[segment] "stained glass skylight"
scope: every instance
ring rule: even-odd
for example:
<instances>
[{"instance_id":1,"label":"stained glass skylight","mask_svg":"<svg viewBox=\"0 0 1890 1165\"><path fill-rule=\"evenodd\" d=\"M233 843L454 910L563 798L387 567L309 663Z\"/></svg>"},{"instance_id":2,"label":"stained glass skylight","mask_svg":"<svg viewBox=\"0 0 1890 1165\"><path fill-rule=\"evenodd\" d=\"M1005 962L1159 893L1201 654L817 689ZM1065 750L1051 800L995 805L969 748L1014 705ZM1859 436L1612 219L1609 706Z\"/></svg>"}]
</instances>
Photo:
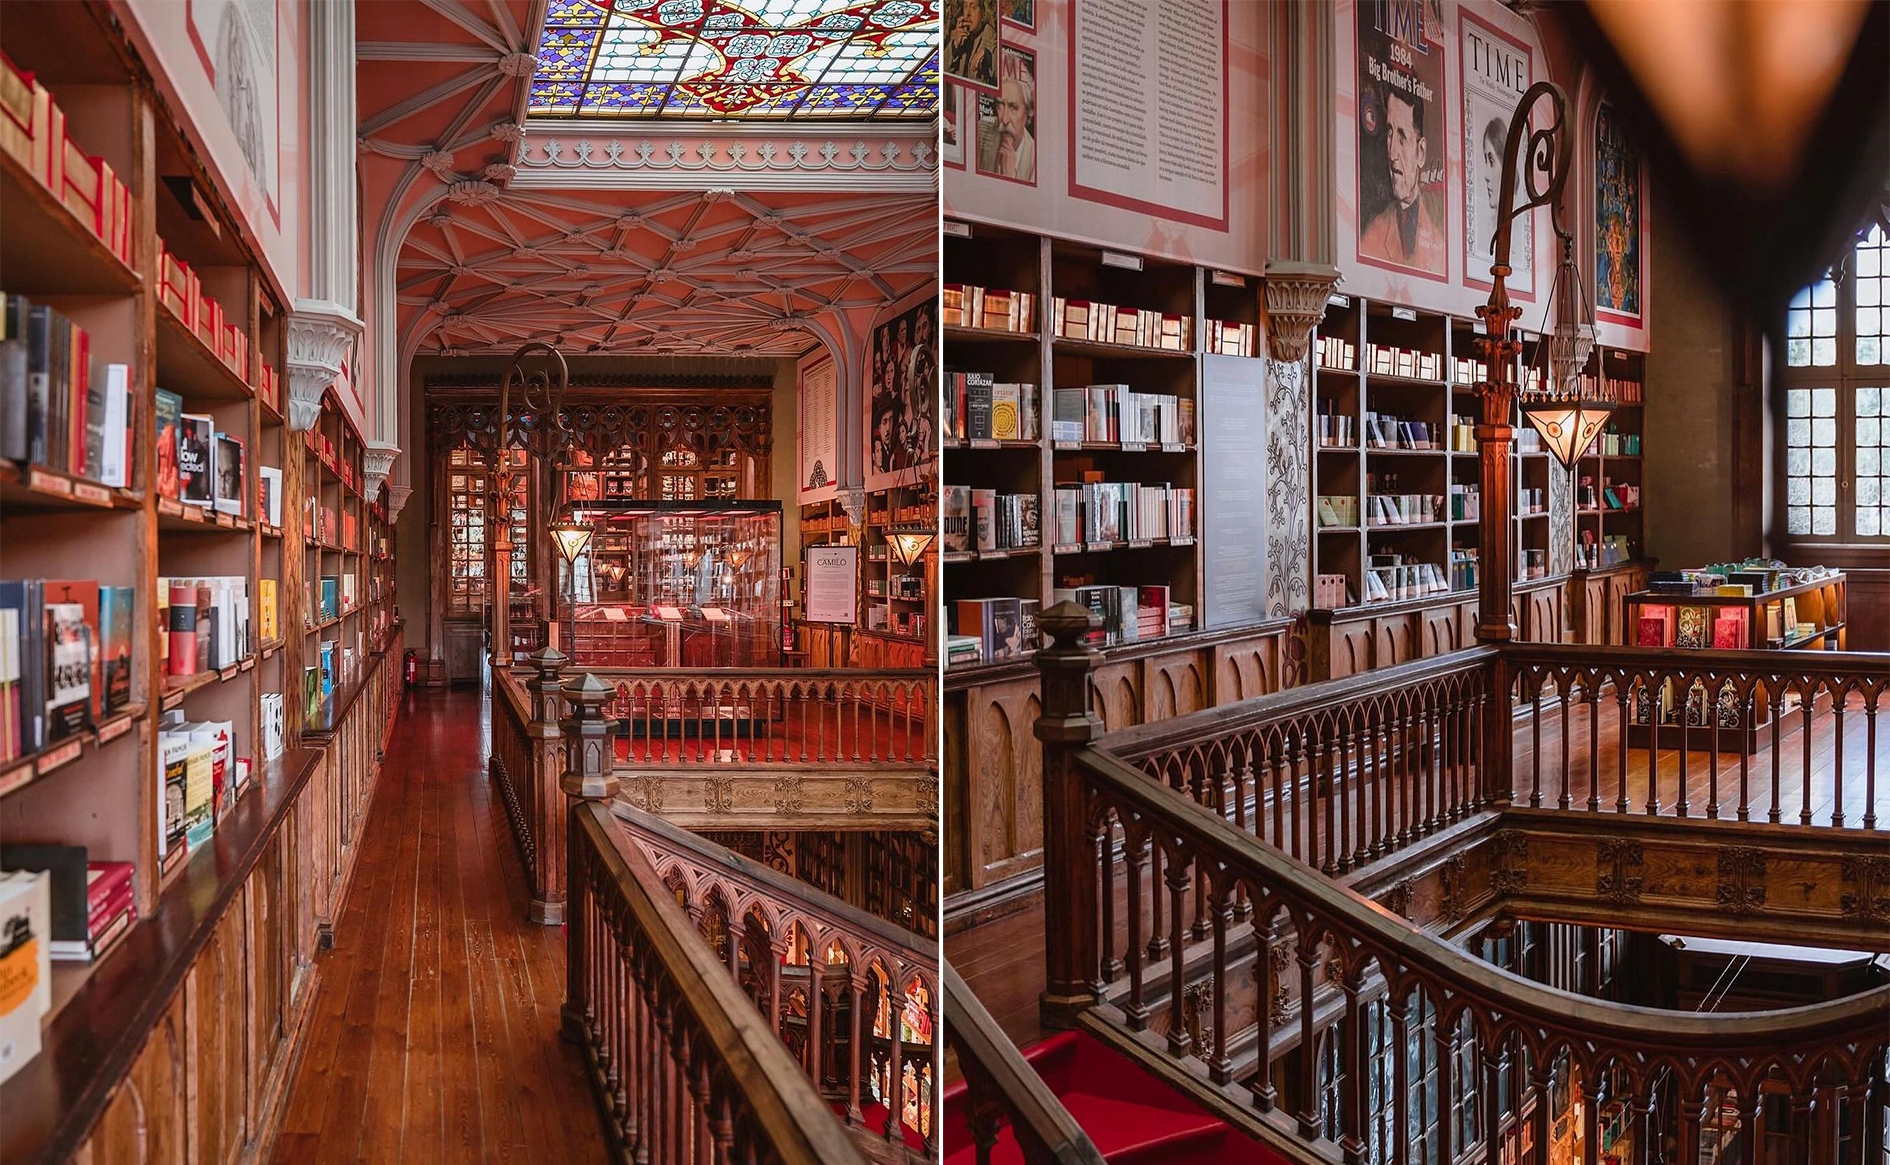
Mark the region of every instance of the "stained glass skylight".
<instances>
[{"instance_id":1,"label":"stained glass skylight","mask_svg":"<svg viewBox=\"0 0 1890 1165\"><path fill-rule=\"evenodd\" d=\"M539 117L664 117L695 120L814 120L918 119L936 116L939 103L940 0L551 0L537 54L528 112Z\"/></svg>"}]
</instances>

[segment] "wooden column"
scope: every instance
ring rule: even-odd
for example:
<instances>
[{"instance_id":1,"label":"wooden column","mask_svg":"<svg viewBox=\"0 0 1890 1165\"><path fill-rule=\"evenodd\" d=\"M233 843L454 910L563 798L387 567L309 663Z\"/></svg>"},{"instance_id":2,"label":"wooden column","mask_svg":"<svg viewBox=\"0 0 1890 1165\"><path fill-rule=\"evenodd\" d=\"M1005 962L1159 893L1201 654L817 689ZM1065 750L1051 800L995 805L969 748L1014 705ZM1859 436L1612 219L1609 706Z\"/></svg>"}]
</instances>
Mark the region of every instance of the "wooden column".
<instances>
[{"instance_id":1,"label":"wooden column","mask_svg":"<svg viewBox=\"0 0 1890 1165\"><path fill-rule=\"evenodd\" d=\"M896 1144L902 1142L903 1062L902 1020L904 996L888 985L889 1041L889 1081L885 1100L889 1111L883 1136L890 1143Z\"/></svg>"},{"instance_id":2,"label":"wooden column","mask_svg":"<svg viewBox=\"0 0 1890 1165\"><path fill-rule=\"evenodd\" d=\"M561 690L572 714L563 722L561 734L565 744L562 790L570 802L567 836L576 836L575 817L589 803L605 803L615 794L616 784L611 772L611 748L608 725L602 710L613 689L588 672L573 684ZM581 918L579 924L567 928L567 990L561 1017L565 1037L581 1043L590 1013L589 1002L585 999L583 978L587 945L597 936L587 936ZM567 846L567 886L574 890L582 884L575 846Z\"/></svg>"},{"instance_id":3,"label":"wooden column","mask_svg":"<svg viewBox=\"0 0 1890 1165\"><path fill-rule=\"evenodd\" d=\"M567 816L562 794L563 757L562 734L559 726L561 673L567 658L548 646L529 658L534 673L525 683L531 698L531 717L526 729L532 748L532 772L516 776L532 783L523 793L535 802L537 811L530 814L540 832L534 847L534 888L528 915L532 922L554 925L565 921L565 884L564 875Z\"/></svg>"},{"instance_id":4,"label":"wooden column","mask_svg":"<svg viewBox=\"0 0 1890 1165\"><path fill-rule=\"evenodd\" d=\"M1599 1073L1593 1078L1585 1078L1580 1086L1583 1105L1583 1122L1582 1126L1583 1146L1581 1161L1582 1165L1600 1165L1600 1124L1599 1120L1600 1086Z\"/></svg>"},{"instance_id":5,"label":"wooden column","mask_svg":"<svg viewBox=\"0 0 1890 1165\"><path fill-rule=\"evenodd\" d=\"M1044 843L1044 899L1046 903L1045 986L1039 1001L1040 1020L1047 1029L1073 1028L1077 1016L1097 1001L1090 981L1100 952L1096 926L1099 887L1087 826L1086 795L1072 756L1100 736L1100 726L1090 711L1090 677L1102 656L1081 641L1096 625L1096 616L1087 608L1065 600L1040 614L1039 626L1053 643L1037 652L1042 708L1033 731L1043 745L1042 792Z\"/></svg>"},{"instance_id":6,"label":"wooden column","mask_svg":"<svg viewBox=\"0 0 1890 1165\"><path fill-rule=\"evenodd\" d=\"M849 1026L850 1030L849 1057L850 1064L846 1118L848 1125L856 1127L864 1123L860 1100L861 1092L861 1078L869 1061L863 1050L862 1025L862 1012L865 982L856 968L849 968Z\"/></svg>"},{"instance_id":7,"label":"wooden column","mask_svg":"<svg viewBox=\"0 0 1890 1165\"><path fill-rule=\"evenodd\" d=\"M821 1035L822 969L821 965L822 952L810 949L809 958L809 987L806 1047L806 1062L810 1077L818 1094L821 1084Z\"/></svg>"}]
</instances>

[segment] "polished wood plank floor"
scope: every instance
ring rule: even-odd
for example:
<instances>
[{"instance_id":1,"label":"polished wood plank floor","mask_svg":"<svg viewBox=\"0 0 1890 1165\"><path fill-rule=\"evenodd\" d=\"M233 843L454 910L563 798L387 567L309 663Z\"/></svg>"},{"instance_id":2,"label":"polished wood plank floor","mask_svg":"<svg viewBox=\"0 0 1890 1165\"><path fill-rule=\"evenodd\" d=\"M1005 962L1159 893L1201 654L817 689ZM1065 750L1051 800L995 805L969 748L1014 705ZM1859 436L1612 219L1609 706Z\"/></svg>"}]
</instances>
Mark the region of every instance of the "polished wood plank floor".
<instances>
[{"instance_id":1,"label":"polished wood plank floor","mask_svg":"<svg viewBox=\"0 0 1890 1165\"><path fill-rule=\"evenodd\" d=\"M1834 819L1854 829L1873 808L1875 828L1890 828L1890 725L1871 736L1859 704L1844 718L1842 788L1835 759L1836 723L1827 710L1814 717L1809 781L1805 777L1805 737L1801 723L1779 738L1778 812L1782 825L1803 829L1803 809L1810 807L1814 829L1829 826ZM1037 998L1044 983L1042 900L1036 895L1020 910L947 937L946 955L1006 1033L1021 1047L1049 1035L1038 1023ZM1618 713L1612 699L1606 699L1596 716L1597 764L1590 768L1588 707L1578 705L1569 718L1568 798L1573 811L1587 811L1592 771L1598 773L1599 812L1616 813L1621 788ZM1562 796L1561 720L1545 705L1540 727L1527 715L1516 720L1513 769L1515 806L1528 806L1535 797L1546 807L1558 807ZM1704 818L1716 799L1719 818L1737 819L1741 759L1730 750L1717 755L1698 747L1686 754L1687 817ZM1767 733L1762 748L1746 761L1748 811L1752 821L1767 821L1772 808L1774 758ZM1663 747L1655 754L1653 770L1660 817L1676 817L1682 755L1677 747ZM1629 748L1627 787L1630 814L1645 814L1649 796L1648 750ZM1314 814L1311 827L1323 837L1323 816ZM1871 744L1875 743L1875 781L1869 780ZM1123 893L1124 874L1117 870L1117 894ZM1127 924L1118 918L1118 943Z\"/></svg>"},{"instance_id":2,"label":"polished wood plank floor","mask_svg":"<svg viewBox=\"0 0 1890 1165\"><path fill-rule=\"evenodd\" d=\"M563 929L532 924L526 920L527 893L504 811L486 775L490 704L479 691L410 693L385 761L381 784L363 834L353 889L336 932L336 948L319 956L320 980L305 1051L293 1082L273 1159L280 1165L543 1162L577 1165L607 1160L600 1125L576 1050L557 1035L564 982Z\"/></svg>"}]
</instances>

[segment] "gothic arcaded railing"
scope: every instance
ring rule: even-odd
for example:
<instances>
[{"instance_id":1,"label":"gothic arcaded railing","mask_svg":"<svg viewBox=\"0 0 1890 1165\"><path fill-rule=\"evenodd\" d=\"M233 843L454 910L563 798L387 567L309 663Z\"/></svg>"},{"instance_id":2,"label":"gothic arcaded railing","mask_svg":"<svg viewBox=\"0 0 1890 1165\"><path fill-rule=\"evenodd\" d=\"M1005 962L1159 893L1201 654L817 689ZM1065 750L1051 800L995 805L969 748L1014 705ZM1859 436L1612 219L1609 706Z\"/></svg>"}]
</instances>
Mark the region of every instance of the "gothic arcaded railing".
<instances>
[{"instance_id":1,"label":"gothic arcaded railing","mask_svg":"<svg viewBox=\"0 0 1890 1165\"><path fill-rule=\"evenodd\" d=\"M1510 801L1512 756L1535 770L1560 750L1531 746L1529 711L1517 721L1509 693L1536 691L1543 661L1604 657L1611 649L1487 648L1267 697L1174 721L1100 736L1087 696L1095 654L1077 645L1089 618L1066 603L1039 620L1055 644L1038 654L1045 710L1035 730L1045 745L1046 1022L1081 1025L1152 1062L1251 1133L1312 1157L1348 1163L1444 1160L1481 1146L1492 1162L1524 1142L1548 1145L1553 1094L1581 1097L1555 1118L1581 1128L1581 1162L1600 1162L1602 1114L1644 1146L1671 1135L1675 1150L1659 1160L1698 1165L1705 1144L1739 1143L1754 1162L1761 1135L1778 1160L1812 1163L1846 1140L1858 1154L1883 1116L1889 988L1818 1006L1762 1013L1697 1015L1598 1001L1529 982L1433 937L1331 878L1470 814ZM1843 697L1851 717L1875 707L1882 682L1861 667L1878 659L1812 659L1793 677L1770 671L1763 684ZM1708 673L1685 658L1649 675L1728 680L1761 653L1739 653ZM1615 689L1592 672L1587 678L1609 699ZM1449 1111L1466 1094L1469 1124ZM1517 1100L1512 1119L1500 1080Z\"/></svg>"},{"instance_id":2,"label":"gothic arcaded railing","mask_svg":"<svg viewBox=\"0 0 1890 1165\"><path fill-rule=\"evenodd\" d=\"M1890 654L1853 652L1722 650L1646 650L1637 648L1519 644L1506 650L1516 701L1527 711L1516 754L1516 804L1597 813L1637 814L1877 829L1881 797L1890 800L1890 788L1880 787L1879 769L1890 768L1890 734L1879 740L1878 712L1890 709Z\"/></svg>"},{"instance_id":3,"label":"gothic arcaded railing","mask_svg":"<svg viewBox=\"0 0 1890 1165\"><path fill-rule=\"evenodd\" d=\"M630 842L603 802L589 800L574 809L567 947L566 1035L582 1045L615 1162L627 1165L649 1161L754 1162L769 1165L863 1165L865 1159L808 1078L702 938L640 848Z\"/></svg>"},{"instance_id":4,"label":"gothic arcaded railing","mask_svg":"<svg viewBox=\"0 0 1890 1165\"><path fill-rule=\"evenodd\" d=\"M896 1144L936 1148L940 1087L936 1059L939 1012L937 943L869 914L797 880L618 801L614 810L625 838L644 855L723 966L724 977L740 985L770 1032L788 1047L818 1091L851 1124Z\"/></svg>"}]
</instances>

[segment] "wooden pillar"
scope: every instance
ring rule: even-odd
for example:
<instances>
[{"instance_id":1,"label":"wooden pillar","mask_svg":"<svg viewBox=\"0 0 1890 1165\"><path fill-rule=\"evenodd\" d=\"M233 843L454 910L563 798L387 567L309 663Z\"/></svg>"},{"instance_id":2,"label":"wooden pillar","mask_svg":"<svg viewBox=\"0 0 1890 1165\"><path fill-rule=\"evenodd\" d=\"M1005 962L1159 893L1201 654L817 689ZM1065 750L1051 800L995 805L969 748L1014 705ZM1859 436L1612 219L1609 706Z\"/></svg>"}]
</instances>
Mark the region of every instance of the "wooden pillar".
<instances>
[{"instance_id":1,"label":"wooden pillar","mask_svg":"<svg viewBox=\"0 0 1890 1165\"><path fill-rule=\"evenodd\" d=\"M849 1058L850 1064L846 1118L849 1127L863 1124L861 1105L861 1077L870 1059L864 1053L862 1033L862 1012L865 984L857 969L850 968L849 991L849 1023L850 1031Z\"/></svg>"},{"instance_id":2,"label":"wooden pillar","mask_svg":"<svg viewBox=\"0 0 1890 1165\"><path fill-rule=\"evenodd\" d=\"M577 815L591 803L604 804L615 794L616 784L611 772L612 749L602 707L613 691L593 674L587 672L574 684L560 689L572 715L562 724L561 736L565 744L561 789L569 801L567 837L578 836ZM561 1016L565 1036L581 1042L588 1019L588 1001L584 999L583 984L587 941L592 941L581 922L567 928L567 995ZM567 845L567 887L577 887L582 882L577 862L581 843Z\"/></svg>"},{"instance_id":3,"label":"wooden pillar","mask_svg":"<svg viewBox=\"0 0 1890 1165\"><path fill-rule=\"evenodd\" d=\"M1586 1076L1581 1083L1581 1094L1583 1105L1583 1118L1582 1127L1583 1145L1581 1165L1600 1165L1600 1131L1599 1108L1601 1095L1600 1071L1596 1070L1591 1078Z\"/></svg>"},{"instance_id":4,"label":"wooden pillar","mask_svg":"<svg viewBox=\"0 0 1890 1165\"><path fill-rule=\"evenodd\" d=\"M806 1045L806 1065L817 1094L821 1086L821 1044L822 962L823 952L810 948L809 957L809 988Z\"/></svg>"},{"instance_id":5,"label":"wooden pillar","mask_svg":"<svg viewBox=\"0 0 1890 1165\"><path fill-rule=\"evenodd\" d=\"M903 1053L902 1026L903 996L888 985L889 1043L889 1083L885 1099L889 1110L884 1132L885 1139L890 1143L898 1144L902 1139L901 1131L903 1090Z\"/></svg>"},{"instance_id":6,"label":"wooden pillar","mask_svg":"<svg viewBox=\"0 0 1890 1165\"><path fill-rule=\"evenodd\" d=\"M1341 1053L1343 1077L1341 1085L1341 1112L1339 1144L1345 1165L1365 1165L1367 1144L1363 1135L1367 1117L1367 1094L1364 1075L1371 1058L1359 987L1354 969L1347 966L1343 983L1344 1007Z\"/></svg>"},{"instance_id":7,"label":"wooden pillar","mask_svg":"<svg viewBox=\"0 0 1890 1165\"><path fill-rule=\"evenodd\" d=\"M1501 1076L1502 1044L1491 1038L1491 1034L1483 1031L1479 1035L1483 1080L1481 1095L1484 1117L1485 1162L1498 1163L1502 1161L1502 1097L1499 1085Z\"/></svg>"},{"instance_id":8,"label":"wooden pillar","mask_svg":"<svg viewBox=\"0 0 1890 1165\"><path fill-rule=\"evenodd\" d=\"M532 922L554 925L564 921L565 907L564 851L566 838L566 816L561 784L563 772L559 696L562 686L561 671L567 659L553 648L547 647L529 657L534 674L525 683L531 699L531 717L526 731L532 748L532 773L518 775L532 783L523 793L534 801L537 812L530 814L541 836L535 839L533 890L528 916Z\"/></svg>"},{"instance_id":9,"label":"wooden pillar","mask_svg":"<svg viewBox=\"0 0 1890 1165\"><path fill-rule=\"evenodd\" d=\"M1528 1159L1531 1165L1549 1165L1549 1149L1551 1126L1551 1067L1548 1061L1540 1061L1535 1066L1532 1074L1531 1089L1534 1095L1534 1105L1531 1117L1532 1133L1532 1152Z\"/></svg>"},{"instance_id":10,"label":"wooden pillar","mask_svg":"<svg viewBox=\"0 0 1890 1165\"><path fill-rule=\"evenodd\" d=\"M1047 1029L1073 1028L1077 1017L1097 1001L1090 979L1100 954L1097 930L1099 879L1087 828L1087 795L1072 756L1099 736L1101 727L1090 712L1090 679L1102 656L1082 640L1096 625L1096 616L1087 608L1066 600L1041 613L1038 626L1053 642L1037 652L1043 710L1033 729L1043 748L1042 780L1046 980L1039 1002L1040 1021Z\"/></svg>"},{"instance_id":11,"label":"wooden pillar","mask_svg":"<svg viewBox=\"0 0 1890 1165\"><path fill-rule=\"evenodd\" d=\"M1454 1023L1447 1025L1438 1011L1432 1010L1432 1033L1436 1057L1439 1119L1438 1132L1438 1160L1442 1162L1454 1162L1458 1114L1454 1106L1455 1039L1456 1028Z\"/></svg>"}]
</instances>

